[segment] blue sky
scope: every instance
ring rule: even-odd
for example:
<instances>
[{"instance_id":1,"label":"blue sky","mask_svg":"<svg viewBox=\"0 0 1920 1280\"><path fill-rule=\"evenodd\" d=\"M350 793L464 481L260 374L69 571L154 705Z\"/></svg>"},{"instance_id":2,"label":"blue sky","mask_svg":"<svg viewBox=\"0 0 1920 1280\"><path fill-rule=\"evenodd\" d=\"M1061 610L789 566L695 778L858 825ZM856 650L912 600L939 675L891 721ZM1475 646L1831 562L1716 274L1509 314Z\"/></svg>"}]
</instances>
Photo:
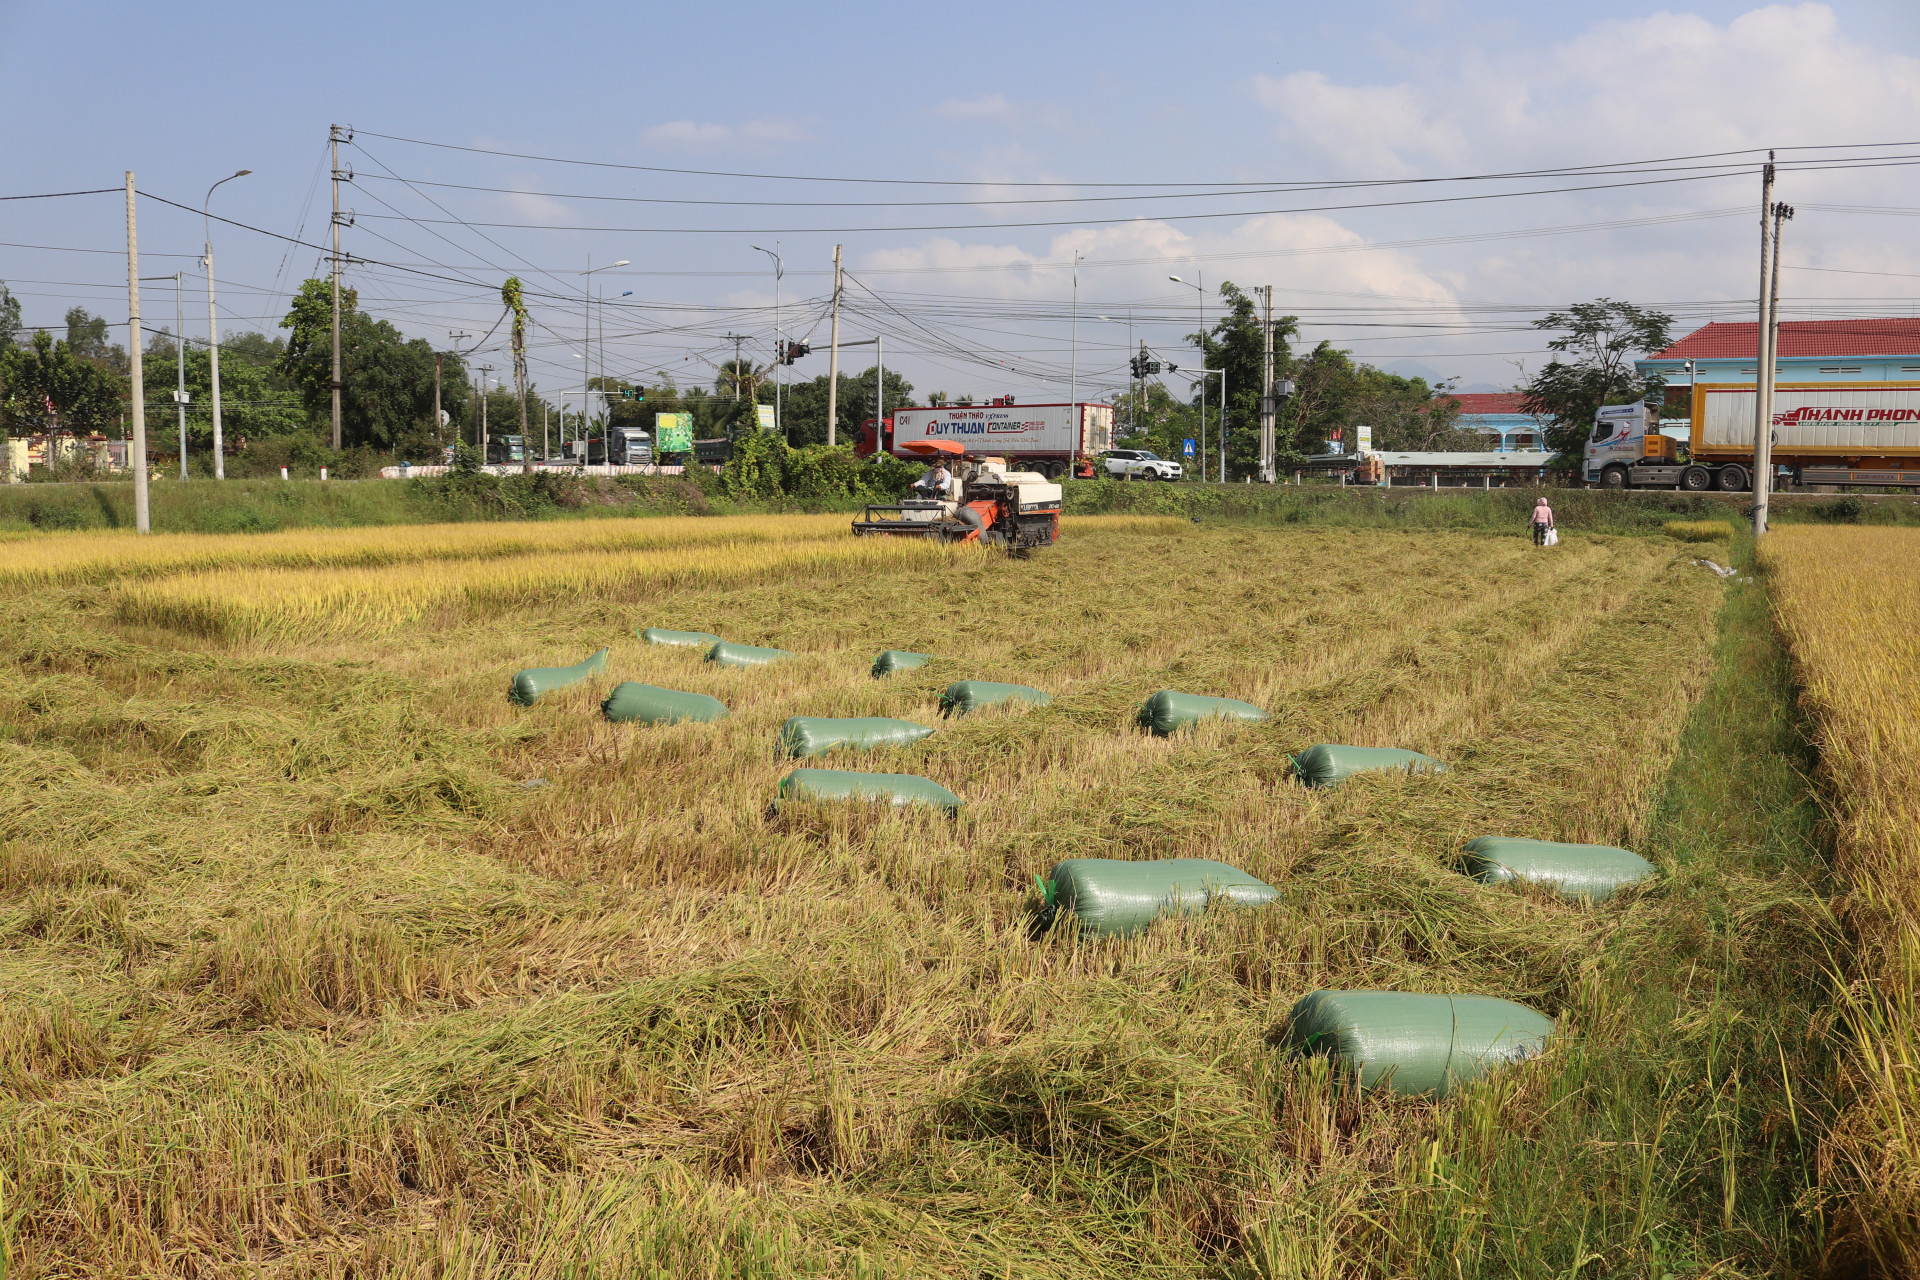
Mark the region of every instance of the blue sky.
<instances>
[{"instance_id":1,"label":"blue sky","mask_svg":"<svg viewBox=\"0 0 1920 1280\"><path fill-rule=\"evenodd\" d=\"M220 188L214 211L249 226L319 244L326 232L326 126L351 123L348 252L386 264L349 270L367 308L438 344L490 328L507 271L526 279L538 321L534 376L556 395L578 383L581 269L626 258L632 266L604 273L608 372L707 381L737 332L763 360L772 347L775 293L766 247L781 254L780 327L824 349L830 254L839 241L853 275L843 337L887 333L888 360L923 390L1059 399L1120 386L1128 336L1173 351L1198 297L1166 276L1275 286L1278 309L1300 314L1308 341L1331 340L1378 364L1501 387L1542 360L1529 321L1545 309L1604 294L1669 307L1683 322L1749 317L1756 273L1754 176L1436 205L1271 213L1408 196L1205 195L1140 185L1431 177L1777 146L1906 141L1920 120L1920 7L1910 3L1565 5L1378 0L1345 4L1021 6L673 6L0 4L0 72L15 104L1 195L112 186L132 167L143 190L197 208L211 182L243 166L254 174ZM1910 212L1920 206L1912 167L1788 174L1780 194L1797 205L1784 286L1790 315L1908 314L1920 268ZM119 201L100 197L0 203L0 272L40 325L76 304L125 320ZM215 224L223 328L270 328L299 279L318 272L316 250ZM142 203L143 274L198 273L199 217ZM417 145L396 138L603 163L574 166ZM171 286L149 285L147 317L171 323ZM188 334L205 332L204 292L189 295ZM479 357L502 366L497 333ZM707 177L662 168L786 177ZM825 372L816 354L794 376Z\"/></svg>"}]
</instances>

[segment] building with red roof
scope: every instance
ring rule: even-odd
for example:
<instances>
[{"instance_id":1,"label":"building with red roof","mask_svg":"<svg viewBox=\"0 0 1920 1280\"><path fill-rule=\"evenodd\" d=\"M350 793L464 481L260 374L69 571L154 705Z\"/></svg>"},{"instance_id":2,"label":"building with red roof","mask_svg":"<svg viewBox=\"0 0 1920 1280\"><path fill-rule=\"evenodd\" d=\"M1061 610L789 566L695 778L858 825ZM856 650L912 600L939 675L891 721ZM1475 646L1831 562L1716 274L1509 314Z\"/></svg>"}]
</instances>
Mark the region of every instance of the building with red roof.
<instances>
[{"instance_id":1,"label":"building with red roof","mask_svg":"<svg viewBox=\"0 0 1920 1280\"><path fill-rule=\"evenodd\" d=\"M1920 377L1920 318L1894 317L1781 322L1776 380L1806 382L1912 381ZM1660 373L1670 385L1751 381L1755 379L1758 325L1754 322L1715 322L1704 326L1636 364L1642 375Z\"/></svg>"},{"instance_id":2,"label":"building with red roof","mask_svg":"<svg viewBox=\"0 0 1920 1280\"><path fill-rule=\"evenodd\" d=\"M1517 392L1492 393L1451 393L1449 398L1459 405L1458 429L1487 436L1500 451L1530 450L1544 447L1545 419L1524 412L1524 394Z\"/></svg>"}]
</instances>

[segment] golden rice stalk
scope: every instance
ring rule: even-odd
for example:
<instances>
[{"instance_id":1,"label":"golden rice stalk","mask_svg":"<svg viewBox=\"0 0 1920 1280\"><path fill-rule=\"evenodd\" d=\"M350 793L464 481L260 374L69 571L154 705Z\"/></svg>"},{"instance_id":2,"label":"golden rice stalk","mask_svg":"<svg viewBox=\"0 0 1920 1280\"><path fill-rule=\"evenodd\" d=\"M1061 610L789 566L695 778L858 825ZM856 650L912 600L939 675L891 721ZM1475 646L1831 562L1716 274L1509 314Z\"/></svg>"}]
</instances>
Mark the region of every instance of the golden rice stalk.
<instances>
[{"instance_id":1,"label":"golden rice stalk","mask_svg":"<svg viewBox=\"0 0 1920 1280\"><path fill-rule=\"evenodd\" d=\"M576 551L432 565L404 564L352 569L224 569L122 586L116 601L116 616L124 622L163 627L227 640L383 634L449 612L494 612L583 597L618 597L643 587L717 583L779 572L826 574L908 564L944 564L980 551L914 539L860 539L844 533L834 538L775 542L753 541L580 554Z\"/></svg>"},{"instance_id":2,"label":"golden rice stalk","mask_svg":"<svg viewBox=\"0 0 1920 1280\"><path fill-rule=\"evenodd\" d=\"M149 578L177 573L235 567L296 569L407 564L436 560L475 560L564 551L615 551L640 548L814 539L844 532L849 517L839 514L618 518L560 521L298 529L268 533L140 535L117 531L82 531L24 535L0 541L0 584Z\"/></svg>"},{"instance_id":3,"label":"golden rice stalk","mask_svg":"<svg viewBox=\"0 0 1920 1280\"><path fill-rule=\"evenodd\" d=\"M1724 521L1714 520L1695 521L1668 521L1663 524L1663 529L1667 536L1686 542L1731 542L1733 527Z\"/></svg>"},{"instance_id":4,"label":"golden rice stalk","mask_svg":"<svg viewBox=\"0 0 1920 1280\"><path fill-rule=\"evenodd\" d=\"M1836 865L1849 890L1842 904L1857 947L1857 979L1841 991L1852 1059L1852 1106L1835 1127L1836 1170L1857 1208L1854 1224L1891 1274L1920 1274L1920 1017L1915 1016L1916 975L1920 973L1920 703L1913 691L1920 665L1920 578L1913 569L1920 552L1920 530L1807 526L1778 529L1763 542L1761 562L1773 582L1779 620L1791 646L1820 756L1820 774L1837 810Z\"/></svg>"}]
</instances>

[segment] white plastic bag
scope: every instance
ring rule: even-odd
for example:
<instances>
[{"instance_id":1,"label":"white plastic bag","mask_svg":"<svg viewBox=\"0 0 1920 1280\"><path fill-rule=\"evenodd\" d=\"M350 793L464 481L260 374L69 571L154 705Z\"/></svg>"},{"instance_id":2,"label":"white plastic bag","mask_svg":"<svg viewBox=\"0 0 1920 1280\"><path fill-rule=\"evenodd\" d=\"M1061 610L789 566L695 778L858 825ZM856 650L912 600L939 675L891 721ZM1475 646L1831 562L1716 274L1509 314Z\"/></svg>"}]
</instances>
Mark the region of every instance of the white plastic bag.
<instances>
[{"instance_id":1,"label":"white plastic bag","mask_svg":"<svg viewBox=\"0 0 1920 1280\"><path fill-rule=\"evenodd\" d=\"M1544 541L1544 545L1549 547L1558 545L1558 540L1557 528L1549 527L1545 534Z\"/></svg>"}]
</instances>

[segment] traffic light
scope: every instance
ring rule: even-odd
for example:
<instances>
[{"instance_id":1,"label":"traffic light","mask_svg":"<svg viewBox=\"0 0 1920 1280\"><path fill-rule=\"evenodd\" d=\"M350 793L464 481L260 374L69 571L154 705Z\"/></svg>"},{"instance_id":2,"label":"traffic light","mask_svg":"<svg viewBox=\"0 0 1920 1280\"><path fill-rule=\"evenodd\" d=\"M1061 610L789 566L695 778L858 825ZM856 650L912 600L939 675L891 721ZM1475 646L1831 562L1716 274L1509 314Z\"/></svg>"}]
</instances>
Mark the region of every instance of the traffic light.
<instances>
[{"instance_id":1,"label":"traffic light","mask_svg":"<svg viewBox=\"0 0 1920 1280\"><path fill-rule=\"evenodd\" d=\"M645 395L644 387L636 387L621 389L620 395L624 399L643 403Z\"/></svg>"},{"instance_id":2,"label":"traffic light","mask_svg":"<svg viewBox=\"0 0 1920 1280\"><path fill-rule=\"evenodd\" d=\"M1159 374L1162 368L1161 362L1155 360L1143 359L1141 377Z\"/></svg>"},{"instance_id":3,"label":"traffic light","mask_svg":"<svg viewBox=\"0 0 1920 1280\"><path fill-rule=\"evenodd\" d=\"M1130 359L1129 365L1132 378L1138 379L1145 376L1144 369L1146 362L1144 356L1136 355Z\"/></svg>"},{"instance_id":4,"label":"traffic light","mask_svg":"<svg viewBox=\"0 0 1920 1280\"><path fill-rule=\"evenodd\" d=\"M780 362L787 365L792 365L801 357L810 354L810 344L806 342L796 342L788 341L785 345L784 354Z\"/></svg>"}]
</instances>

